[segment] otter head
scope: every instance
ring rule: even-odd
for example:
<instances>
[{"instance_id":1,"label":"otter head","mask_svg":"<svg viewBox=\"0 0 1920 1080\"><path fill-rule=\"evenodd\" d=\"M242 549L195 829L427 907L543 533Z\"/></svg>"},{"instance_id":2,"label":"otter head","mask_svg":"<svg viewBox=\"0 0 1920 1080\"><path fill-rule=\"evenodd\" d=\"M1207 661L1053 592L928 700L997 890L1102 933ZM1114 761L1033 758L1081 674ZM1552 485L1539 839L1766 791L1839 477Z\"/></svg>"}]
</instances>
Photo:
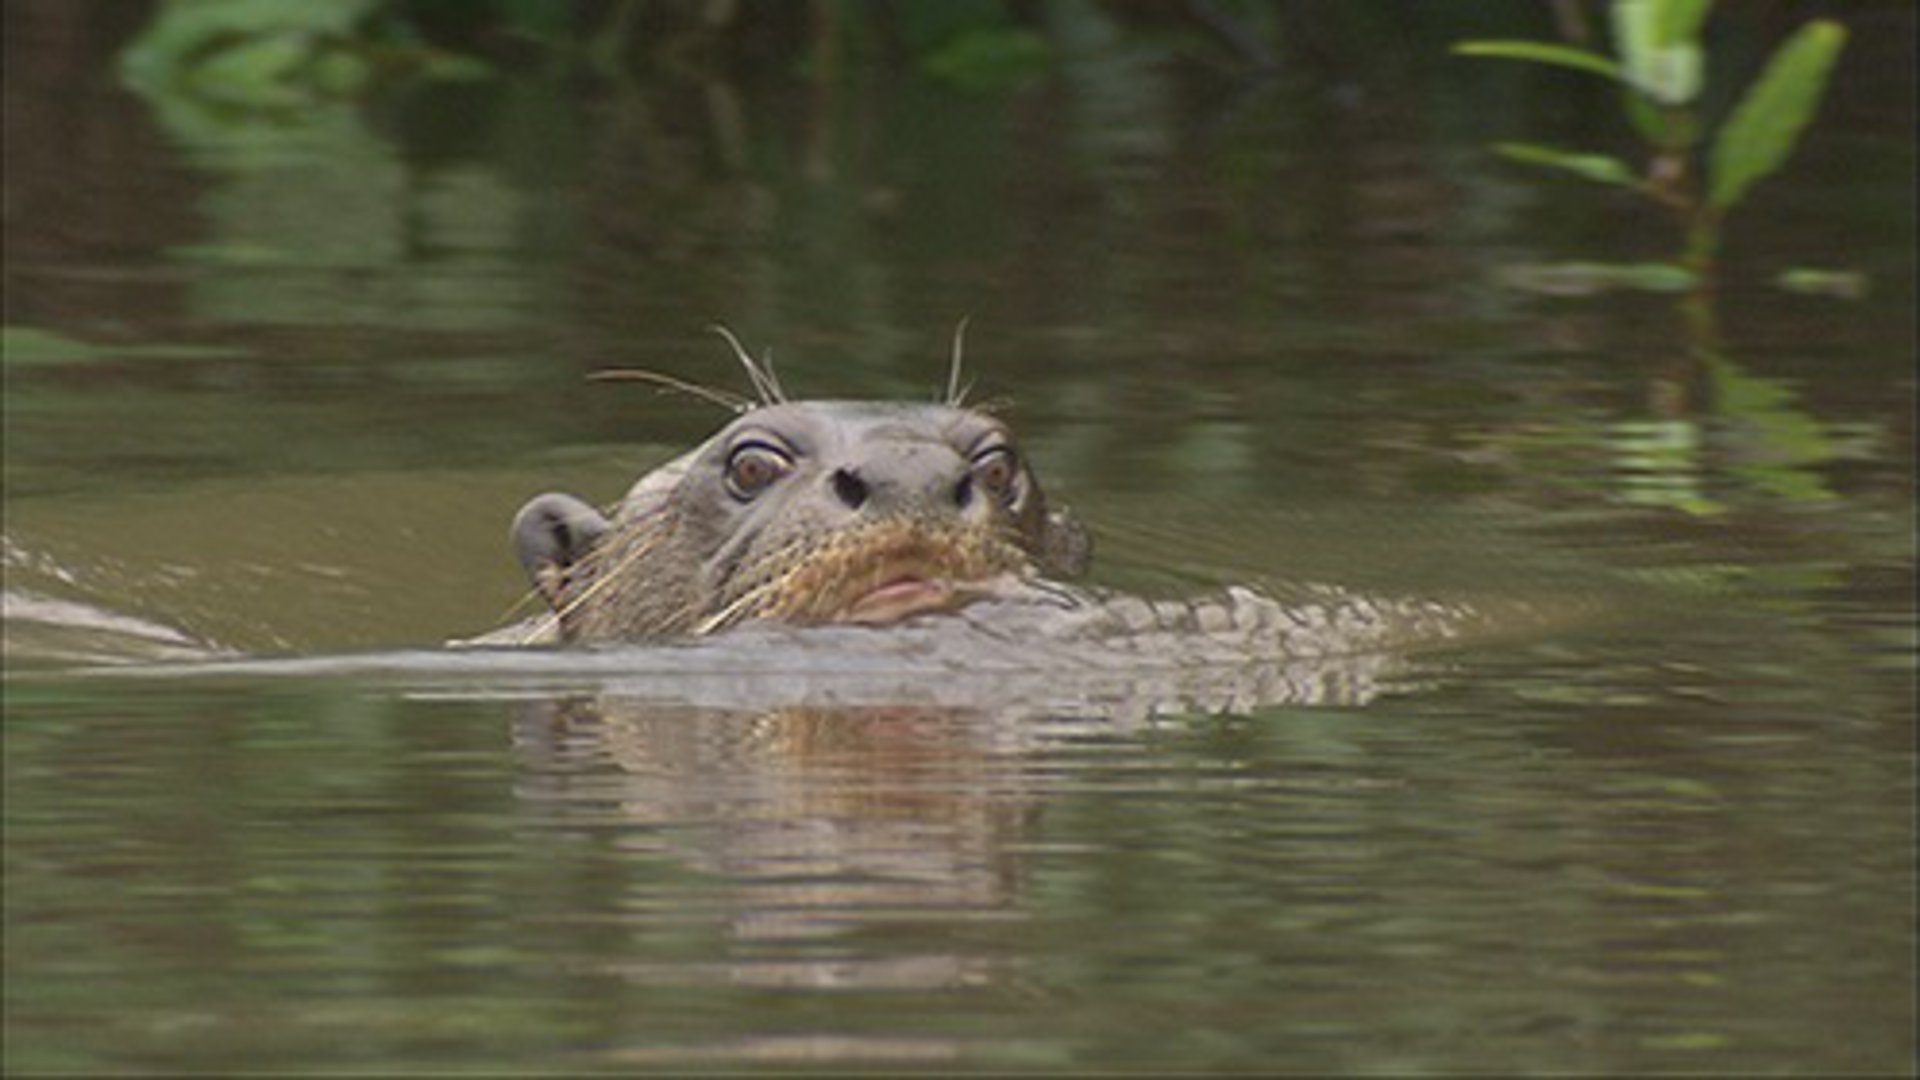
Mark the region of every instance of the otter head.
<instances>
[{"instance_id":1,"label":"otter head","mask_svg":"<svg viewBox=\"0 0 1920 1080\"><path fill-rule=\"evenodd\" d=\"M1008 426L986 413L951 405L822 401L773 403L747 411L699 447L636 482L610 521L571 496L544 495L523 507L513 529L520 555L567 638L629 640L706 633L750 620L885 623L927 612L954 609L1009 582L1045 575L1072 577L1084 571L1090 547L1085 531L1065 511L1051 510Z\"/></svg>"}]
</instances>

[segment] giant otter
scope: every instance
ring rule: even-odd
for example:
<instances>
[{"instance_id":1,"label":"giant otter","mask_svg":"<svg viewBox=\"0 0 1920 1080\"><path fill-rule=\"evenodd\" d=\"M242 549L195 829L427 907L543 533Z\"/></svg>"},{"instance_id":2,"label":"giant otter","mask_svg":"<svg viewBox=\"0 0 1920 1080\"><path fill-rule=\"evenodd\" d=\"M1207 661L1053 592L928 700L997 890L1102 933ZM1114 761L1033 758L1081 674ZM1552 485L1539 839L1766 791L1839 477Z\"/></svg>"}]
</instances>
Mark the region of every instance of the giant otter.
<instances>
[{"instance_id":1,"label":"giant otter","mask_svg":"<svg viewBox=\"0 0 1920 1080\"><path fill-rule=\"evenodd\" d=\"M1088 569L1092 541L1071 513L1050 504L1008 425L961 400L958 335L945 400L929 404L788 399L769 367L758 364L723 330L758 393L753 401L644 373L634 373L721 401L740 414L706 442L640 478L609 515L568 494L541 494L519 510L511 529L515 550L550 612L546 616L455 645L654 641L707 635L741 625L902 624L916 616L945 613L997 643L1016 643L1023 659L1036 664L1210 666L1369 654L1448 641L1478 619L1469 607L1423 600L1370 597L1327 586L1298 586L1286 602L1242 586L1184 600L1147 599L1066 583Z\"/></svg>"},{"instance_id":2,"label":"giant otter","mask_svg":"<svg viewBox=\"0 0 1920 1080\"><path fill-rule=\"evenodd\" d=\"M1051 507L1008 426L993 416L960 405L838 401L773 401L749 409L694 450L640 478L608 518L577 497L549 493L523 506L511 528L517 554L549 606L559 639L633 641L706 634L746 621L886 623L1032 587L1048 579L1078 576L1085 568L1091 546L1082 527L1065 511Z\"/></svg>"}]
</instances>

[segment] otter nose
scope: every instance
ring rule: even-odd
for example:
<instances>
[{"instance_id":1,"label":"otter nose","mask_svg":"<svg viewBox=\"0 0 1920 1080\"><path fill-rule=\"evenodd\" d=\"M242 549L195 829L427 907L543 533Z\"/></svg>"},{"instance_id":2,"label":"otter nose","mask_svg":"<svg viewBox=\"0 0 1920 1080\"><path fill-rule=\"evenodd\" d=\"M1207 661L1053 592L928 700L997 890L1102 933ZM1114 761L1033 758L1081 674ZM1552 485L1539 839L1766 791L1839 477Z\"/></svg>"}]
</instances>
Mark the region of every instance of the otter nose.
<instances>
[{"instance_id":1,"label":"otter nose","mask_svg":"<svg viewBox=\"0 0 1920 1080\"><path fill-rule=\"evenodd\" d=\"M829 471L827 486L838 504L850 511L880 513L964 510L973 500L972 474L964 458L947 446L913 443L886 445Z\"/></svg>"},{"instance_id":2,"label":"otter nose","mask_svg":"<svg viewBox=\"0 0 1920 1080\"><path fill-rule=\"evenodd\" d=\"M858 510L866 503L870 490L866 481L854 470L842 467L833 471L831 481L834 493L841 503L850 509Z\"/></svg>"}]
</instances>

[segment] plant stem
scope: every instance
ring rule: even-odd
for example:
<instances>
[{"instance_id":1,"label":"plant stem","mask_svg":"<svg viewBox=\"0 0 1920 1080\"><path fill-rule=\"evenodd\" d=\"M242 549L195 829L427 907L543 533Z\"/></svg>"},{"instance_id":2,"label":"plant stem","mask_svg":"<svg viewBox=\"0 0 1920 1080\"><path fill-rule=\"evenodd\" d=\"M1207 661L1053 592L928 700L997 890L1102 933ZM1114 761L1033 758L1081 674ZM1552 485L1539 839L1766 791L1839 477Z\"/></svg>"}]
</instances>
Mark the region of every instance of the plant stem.
<instances>
[{"instance_id":1,"label":"plant stem","mask_svg":"<svg viewBox=\"0 0 1920 1080\"><path fill-rule=\"evenodd\" d=\"M1686 238L1681 263L1696 276L1701 290L1710 290L1719 246L1721 214L1717 209L1703 202L1695 201L1682 218L1686 229Z\"/></svg>"}]
</instances>

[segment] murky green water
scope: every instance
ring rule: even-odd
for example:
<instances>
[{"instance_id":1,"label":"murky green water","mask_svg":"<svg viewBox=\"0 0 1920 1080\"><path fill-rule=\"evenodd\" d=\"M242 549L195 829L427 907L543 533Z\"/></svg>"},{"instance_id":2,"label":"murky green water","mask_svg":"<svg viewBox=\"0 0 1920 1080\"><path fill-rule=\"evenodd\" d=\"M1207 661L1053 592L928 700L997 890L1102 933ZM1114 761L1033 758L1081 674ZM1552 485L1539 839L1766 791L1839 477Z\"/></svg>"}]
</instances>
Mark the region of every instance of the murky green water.
<instances>
[{"instance_id":1,"label":"murky green water","mask_svg":"<svg viewBox=\"0 0 1920 1080\"><path fill-rule=\"evenodd\" d=\"M57 3L8 7L4 1053L10 1073L841 1067L1063 1070L1912 1072L1914 1065L1913 15L1896 5L1858 9L1851 68L1801 159L1735 219L1722 354L1699 360L1666 299L1539 297L1501 284L1513 263L1657 253L1665 238L1625 206L1500 165L1482 144L1514 135L1580 141L1596 101L1577 84L1444 58L1444 37L1390 51L1335 78L1293 73L1247 88L1206 64L1087 37L1051 78L1008 92L967 92L898 72L822 103L795 74L624 87L534 75L392 93L265 127L160 111L114 87L110 58L130 19ZM962 314L979 397L1003 397L1050 486L1094 525L1107 583L1164 592L1244 579L1531 603L1566 616L1371 673L1362 691L1203 711L1117 678L1096 689L921 675L890 684L626 678L587 668L429 670L397 653L496 625L524 591L502 535L520 501L550 487L601 499L721 422L711 407L582 376L628 365L734 386L711 320L773 349L789 386L815 395L932 396ZM324 658L292 669L79 671L98 660L186 655L209 643L254 656ZM1862 268L1874 287L1855 301L1774 293L1764 279L1793 263Z\"/></svg>"}]
</instances>

